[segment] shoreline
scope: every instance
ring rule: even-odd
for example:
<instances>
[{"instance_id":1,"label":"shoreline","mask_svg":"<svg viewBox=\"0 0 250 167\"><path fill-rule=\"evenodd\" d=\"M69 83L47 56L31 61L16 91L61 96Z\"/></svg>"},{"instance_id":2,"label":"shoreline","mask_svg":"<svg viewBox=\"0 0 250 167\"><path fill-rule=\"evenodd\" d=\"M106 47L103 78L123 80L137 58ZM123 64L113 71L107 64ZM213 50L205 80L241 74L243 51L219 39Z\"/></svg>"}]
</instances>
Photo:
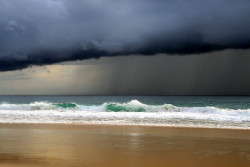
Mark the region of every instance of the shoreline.
<instances>
[{"instance_id":1,"label":"shoreline","mask_svg":"<svg viewBox=\"0 0 250 167\"><path fill-rule=\"evenodd\" d=\"M42 124L36 123L0 123L0 129L3 128L9 128L32 129L60 129L65 130L63 129L72 130L82 130L105 131L110 131L117 132L121 131L125 133L139 133L144 134L165 135L163 134L180 136L203 137L207 138L208 137L224 138L241 139L249 139L250 141L250 130L248 129L239 129L219 128L215 128L193 127L187 127L165 126L153 126L131 125L122 125L100 124L59 124L61 123L56 124L40 123Z\"/></svg>"},{"instance_id":2,"label":"shoreline","mask_svg":"<svg viewBox=\"0 0 250 167\"><path fill-rule=\"evenodd\" d=\"M91 124L83 123L15 123L17 122L11 123L4 123L0 122L0 127L2 126L9 125L18 126L16 125L25 126L34 126L39 125L44 126L69 126L82 127L87 126L89 127L94 126L101 127L99 126L112 127L133 127L152 128L166 128L187 129L205 129L222 130L226 130L243 131L250 131L250 128L235 128L217 127L210 127L196 126L198 127L192 126L177 126L159 125L143 125L137 124L139 125L131 124L102 124L96 123Z\"/></svg>"}]
</instances>

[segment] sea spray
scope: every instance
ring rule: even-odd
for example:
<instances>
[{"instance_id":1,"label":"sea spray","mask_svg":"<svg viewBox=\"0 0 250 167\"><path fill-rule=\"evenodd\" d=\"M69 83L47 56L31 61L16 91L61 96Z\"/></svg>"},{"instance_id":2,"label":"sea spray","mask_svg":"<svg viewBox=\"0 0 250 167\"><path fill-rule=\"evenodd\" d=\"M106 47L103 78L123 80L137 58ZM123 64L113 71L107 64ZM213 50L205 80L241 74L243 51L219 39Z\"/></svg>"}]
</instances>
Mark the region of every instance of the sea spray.
<instances>
[{"instance_id":1,"label":"sea spray","mask_svg":"<svg viewBox=\"0 0 250 167\"><path fill-rule=\"evenodd\" d=\"M132 125L159 126L170 126L193 127L233 128L242 129L250 129L250 109L236 109L220 108L211 106L201 107L178 107L171 104L157 105L152 105L144 104L135 99L126 103L107 102L99 105L86 105L74 103L53 103L44 101L25 104L14 104L4 103L0 104L0 123L58 123L75 124L73 123L82 124L99 124Z\"/></svg>"}]
</instances>

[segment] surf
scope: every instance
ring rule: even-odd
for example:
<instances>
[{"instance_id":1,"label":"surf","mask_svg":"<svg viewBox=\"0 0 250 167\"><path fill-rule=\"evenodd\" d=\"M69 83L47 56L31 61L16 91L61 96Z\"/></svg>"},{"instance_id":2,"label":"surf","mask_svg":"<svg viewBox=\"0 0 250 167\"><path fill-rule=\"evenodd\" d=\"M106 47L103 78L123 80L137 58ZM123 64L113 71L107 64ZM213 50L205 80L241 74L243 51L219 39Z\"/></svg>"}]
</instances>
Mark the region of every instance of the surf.
<instances>
[{"instance_id":1,"label":"surf","mask_svg":"<svg viewBox=\"0 0 250 167\"><path fill-rule=\"evenodd\" d=\"M156 105L142 103L137 100L132 100L126 103L108 102L94 105L92 104L79 104L71 102L67 103L55 103L44 101L36 102L25 104L14 104L4 103L0 104L0 123L49 123L56 124L60 123L71 124L101 124L124 125L160 126L197 127L202 127L242 129L250 129L250 109L238 109L220 108L212 106L198 107L181 107L170 104Z\"/></svg>"}]
</instances>

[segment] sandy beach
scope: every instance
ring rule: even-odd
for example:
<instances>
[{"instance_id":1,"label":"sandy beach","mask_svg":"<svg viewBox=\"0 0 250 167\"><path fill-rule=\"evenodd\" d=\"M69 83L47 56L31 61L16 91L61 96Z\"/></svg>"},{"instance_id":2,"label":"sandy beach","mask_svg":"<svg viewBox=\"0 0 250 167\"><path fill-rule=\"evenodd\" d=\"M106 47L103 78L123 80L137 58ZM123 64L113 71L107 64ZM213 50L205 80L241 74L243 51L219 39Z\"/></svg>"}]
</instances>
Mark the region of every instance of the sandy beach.
<instances>
[{"instance_id":1,"label":"sandy beach","mask_svg":"<svg viewBox=\"0 0 250 167\"><path fill-rule=\"evenodd\" d=\"M240 167L249 166L250 160L250 130L244 130L188 128L154 127L128 126L81 125L64 125L34 124L0 124L0 167L49 166L75 166L108 167L113 166L130 167L151 167L155 166L159 167L168 166L178 167L180 166L197 167L195 166L212 167L222 166L233 167L238 166Z\"/></svg>"}]
</instances>

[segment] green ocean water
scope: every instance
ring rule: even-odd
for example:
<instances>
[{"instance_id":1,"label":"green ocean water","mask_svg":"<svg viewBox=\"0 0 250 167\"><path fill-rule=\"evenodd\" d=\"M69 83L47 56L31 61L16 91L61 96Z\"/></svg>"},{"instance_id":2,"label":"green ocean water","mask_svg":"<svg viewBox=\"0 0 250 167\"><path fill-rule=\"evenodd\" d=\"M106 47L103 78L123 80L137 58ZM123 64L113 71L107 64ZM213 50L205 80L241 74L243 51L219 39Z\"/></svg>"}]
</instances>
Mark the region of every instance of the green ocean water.
<instances>
[{"instance_id":1,"label":"green ocean water","mask_svg":"<svg viewBox=\"0 0 250 167\"><path fill-rule=\"evenodd\" d=\"M226 128L237 129L250 129L250 96L0 96L0 123L43 123L56 124L60 123L67 124L100 124L123 125L161 126L194 127Z\"/></svg>"},{"instance_id":2,"label":"green ocean water","mask_svg":"<svg viewBox=\"0 0 250 167\"><path fill-rule=\"evenodd\" d=\"M54 103L60 107L75 107L75 104L84 105L100 105L104 103L126 103L132 100L137 100L144 104L152 105L156 105L171 104L178 107L202 107L211 106L220 108L239 109L250 109L250 96L0 96L0 103L19 104L27 104L37 102L49 102ZM110 105L109 108L118 108L113 105Z\"/></svg>"}]
</instances>

